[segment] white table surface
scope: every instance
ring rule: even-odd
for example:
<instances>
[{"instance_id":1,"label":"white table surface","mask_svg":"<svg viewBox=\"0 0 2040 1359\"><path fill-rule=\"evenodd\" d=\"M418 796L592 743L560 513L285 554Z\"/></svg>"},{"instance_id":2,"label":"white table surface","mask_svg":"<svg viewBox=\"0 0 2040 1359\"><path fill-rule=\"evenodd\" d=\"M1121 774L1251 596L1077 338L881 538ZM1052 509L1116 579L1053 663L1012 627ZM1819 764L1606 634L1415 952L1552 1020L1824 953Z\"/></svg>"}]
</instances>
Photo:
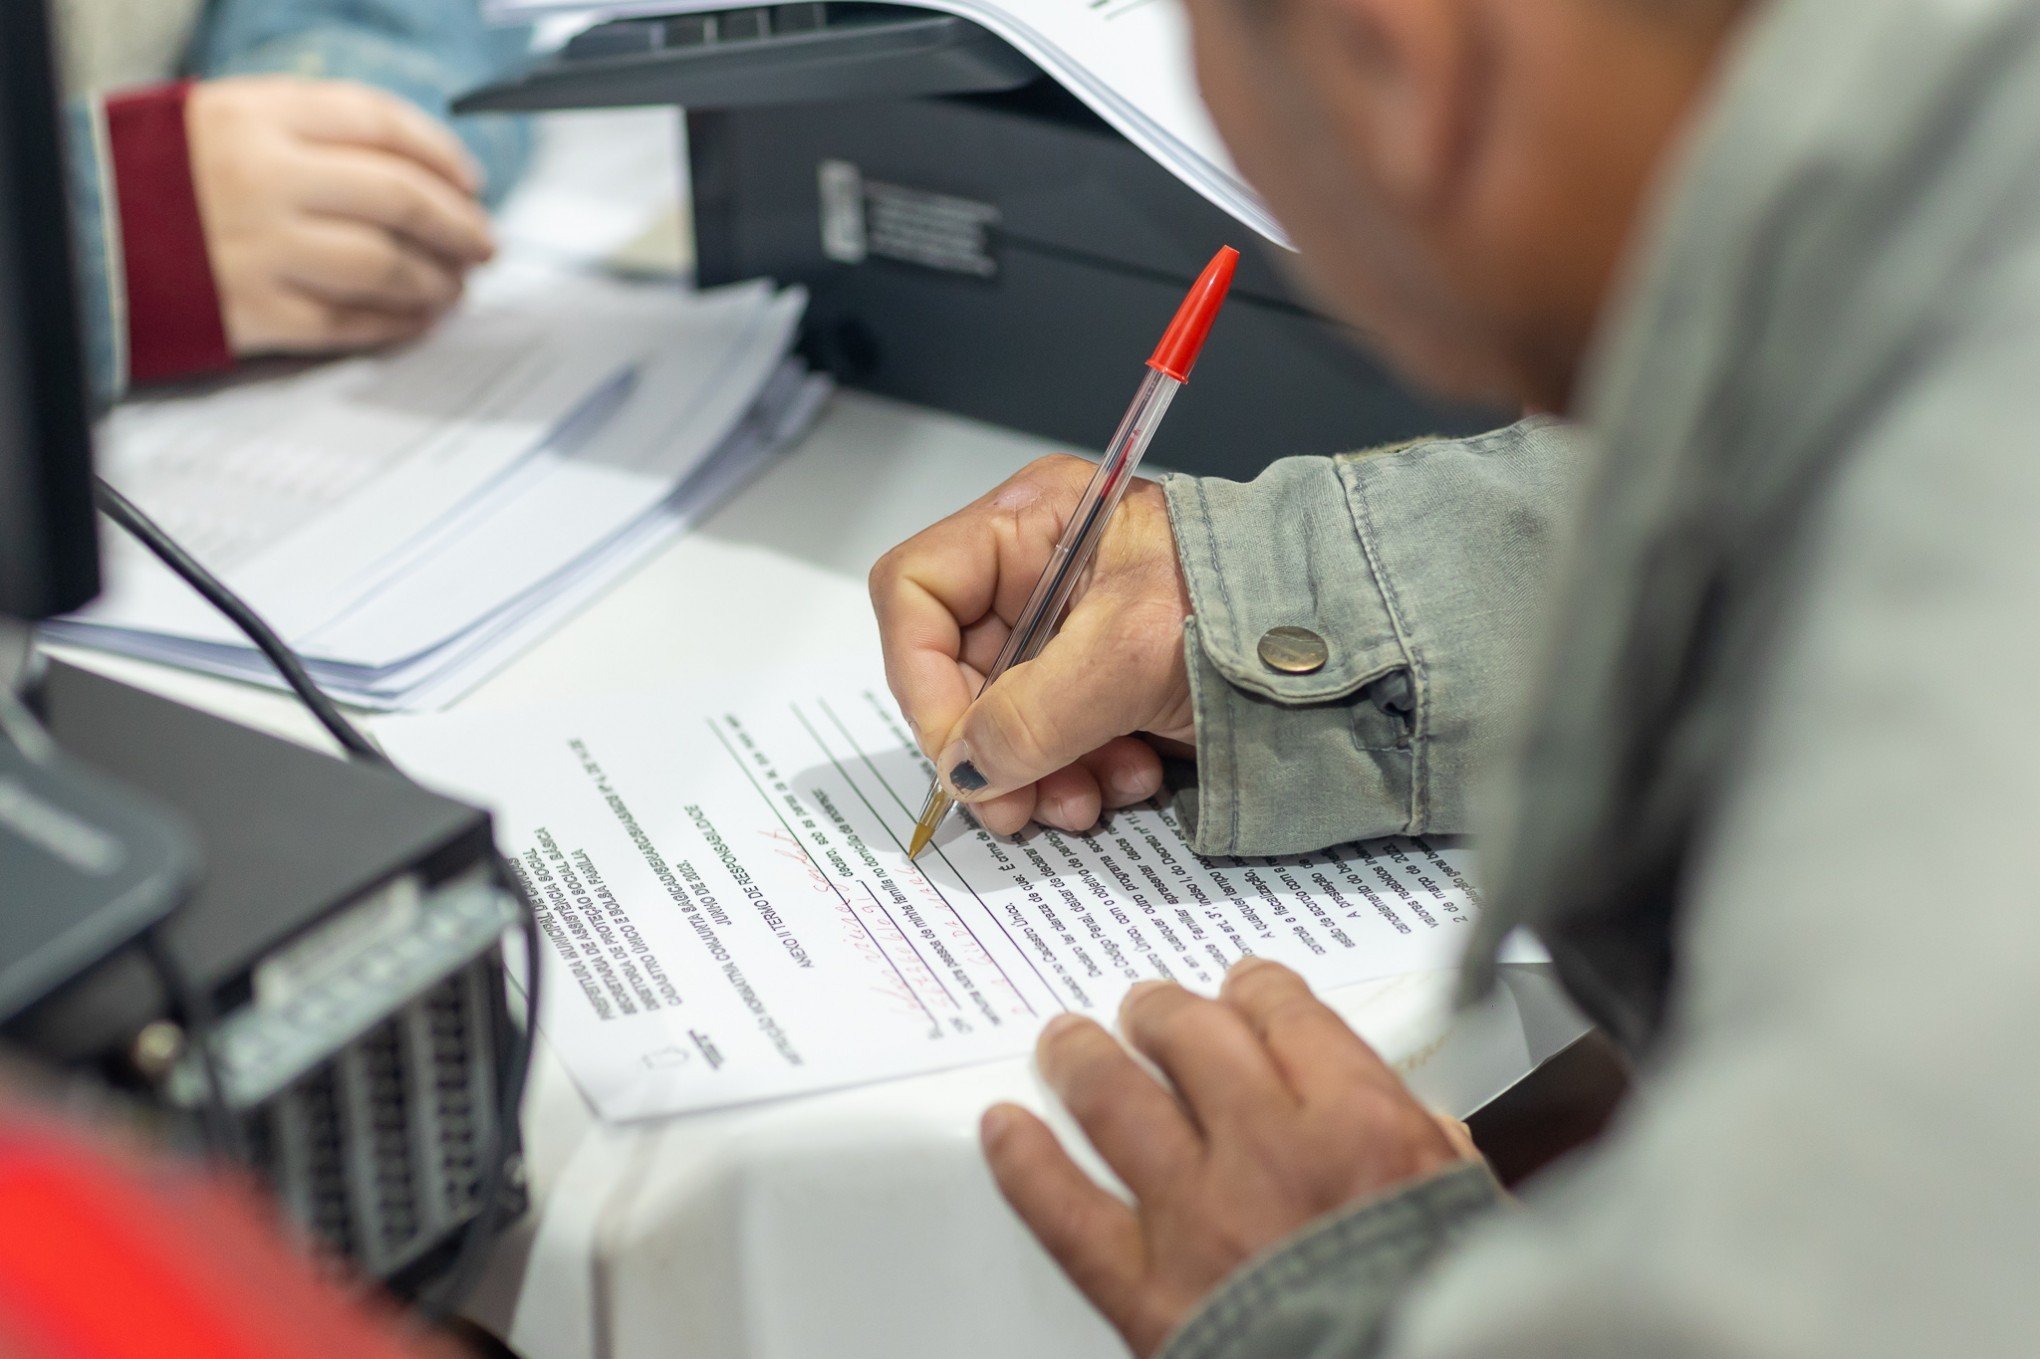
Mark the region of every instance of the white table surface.
<instances>
[{"instance_id":1,"label":"white table surface","mask_svg":"<svg viewBox=\"0 0 2040 1359\"><path fill-rule=\"evenodd\" d=\"M854 1358L1082 1359L1122 1352L999 1201L975 1149L976 1116L997 1098L1048 1108L1028 1062L1016 1059L884 1084L627 1127L600 1124L543 1042L526 1111L534 1212L502 1243L473 1311L529 1359ZM605 691L655 688L739 666L779 667L876 643L861 583L870 563L897 540L986 490L1050 446L1025 436L873 398L840 393L808 439L719 512L463 701L463 711L589 700ZM1511 987L1482 1010L1451 1017L1448 976L1415 977L1337 992L1331 999L1438 1106L1468 1113L1578 1032L1539 971L1514 969ZM281 695L140 663L66 650L71 659L230 717L305 741L321 737L291 699Z\"/></svg>"}]
</instances>

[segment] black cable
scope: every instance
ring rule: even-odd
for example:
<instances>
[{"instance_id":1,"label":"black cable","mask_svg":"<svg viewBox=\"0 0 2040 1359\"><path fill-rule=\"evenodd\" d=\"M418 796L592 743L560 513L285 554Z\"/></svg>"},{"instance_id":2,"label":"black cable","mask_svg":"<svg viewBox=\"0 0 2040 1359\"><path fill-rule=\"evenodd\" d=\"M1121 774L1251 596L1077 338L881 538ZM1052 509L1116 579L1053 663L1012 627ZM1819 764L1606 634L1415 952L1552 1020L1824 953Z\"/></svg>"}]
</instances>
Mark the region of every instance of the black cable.
<instances>
[{"instance_id":1,"label":"black cable","mask_svg":"<svg viewBox=\"0 0 2040 1359\"><path fill-rule=\"evenodd\" d=\"M201 1113L209 1146L215 1155L241 1166L251 1166L251 1155L243 1126L234 1111L214 1045L217 1031L216 1014L202 988L192 983L178 963L159 927L145 933L139 943L140 951L156 973L166 995L171 1014L183 1030L189 1048L197 1057L202 1089Z\"/></svg>"},{"instance_id":2,"label":"black cable","mask_svg":"<svg viewBox=\"0 0 2040 1359\"><path fill-rule=\"evenodd\" d=\"M472 1289L486 1248L498 1229L509 1198L512 1130L516 1127L535 1052L541 987L541 938L535 906L501 851L491 851L495 883L520 905L520 929L526 945L525 1022L506 1047L497 1074L498 1104L476 1216L464 1230L441 1286L419 1304L429 1318L444 1319ZM237 626L264 655L304 705L350 756L408 778L386 753L355 726L309 674L302 661L249 604L183 548L149 516L104 479L95 477L97 507ZM197 1044L208 1087L209 1123L224 1113L226 1122L214 1132L246 1162L245 1138L225 1099L225 1088L210 1043L210 1007L184 981L175 961L152 934L145 945L167 989L178 985L183 994L172 1002L186 1007L185 1027ZM200 1028L206 1041L196 1042Z\"/></svg>"},{"instance_id":3,"label":"black cable","mask_svg":"<svg viewBox=\"0 0 2040 1359\"><path fill-rule=\"evenodd\" d=\"M95 477L95 500L101 512L124 529L240 629L266 657L305 706L342 747L356 757L386 768L395 768L389 757L352 723L311 677L298 656L245 601L196 560L149 516L103 478Z\"/></svg>"}]
</instances>

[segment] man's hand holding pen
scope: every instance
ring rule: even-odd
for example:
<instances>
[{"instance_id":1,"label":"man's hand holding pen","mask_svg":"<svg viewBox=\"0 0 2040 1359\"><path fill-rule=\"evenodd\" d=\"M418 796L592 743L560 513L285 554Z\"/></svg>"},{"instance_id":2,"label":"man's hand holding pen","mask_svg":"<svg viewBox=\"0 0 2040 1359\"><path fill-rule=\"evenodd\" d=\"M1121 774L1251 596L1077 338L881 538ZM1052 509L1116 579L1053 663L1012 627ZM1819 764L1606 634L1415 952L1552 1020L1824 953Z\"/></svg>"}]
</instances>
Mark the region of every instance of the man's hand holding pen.
<instances>
[{"instance_id":1,"label":"man's hand holding pen","mask_svg":"<svg viewBox=\"0 0 2040 1359\"><path fill-rule=\"evenodd\" d=\"M1058 633L1035 660L1012 670L978 698L984 672L997 656L1096 468L1072 456L1039 460L971 505L915 536L880 559L870 578L891 689L943 780L987 830L1010 835L1034 820L1072 832L1091 828L1104 810L1140 803L1162 787L1161 757L1142 735L1189 745L1195 738L1183 645L1189 603L1160 485L1142 479L1129 488Z\"/></svg>"},{"instance_id":2,"label":"man's hand holding pen","mask_svg":"<svg viewBox=\"0 0 2040 1359\"><path fill-rule=\"evenodd\" d=\"M1035 817L1069 829L1087 829L1105 807L1139 802L1161 786L1155 753L1123 740L1135 730L1188 739L1193 723L1179 639L1189 604L1172 551L1164 496L1134 474L1175 398L1188 381L1233 281L1240 255L1230 246L1220 248L1194 281L1149 359L1136 393L1096 466L1067 459L1044 460L960 517L954 516L881 562L872 579L890 669L901 638L908 661L931 659L933 666L907 669L917 701L902 704L939 770L913 831L909 859L925 851L957 798L974 801L983 825L1011 832ZM1122 503L1136 489L1150 502L1142 531L1129 540L1117 519ZM1051 659L1044 651L1064 625L1076 633ZM1105 687L1122 680L1137 686L1131 704ZM1038 563L1030 585L1013 569L1026 559ZM1002 683L1016 666L1031 672L1017 687ZM927 604L938 606L899 616L895 606ZM1162 655L1154 643L1173 637L1179 641ZM1097 671L1099 655L1121 662Z\"/></svg>"}]
</instances>

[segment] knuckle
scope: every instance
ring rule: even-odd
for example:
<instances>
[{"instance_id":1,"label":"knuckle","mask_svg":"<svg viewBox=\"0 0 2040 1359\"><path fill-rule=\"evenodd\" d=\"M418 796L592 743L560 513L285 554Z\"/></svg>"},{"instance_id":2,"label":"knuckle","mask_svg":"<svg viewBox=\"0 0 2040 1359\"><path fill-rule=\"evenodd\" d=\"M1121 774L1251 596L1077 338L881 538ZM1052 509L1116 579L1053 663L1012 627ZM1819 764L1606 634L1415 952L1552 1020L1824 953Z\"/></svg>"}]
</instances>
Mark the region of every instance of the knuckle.
<instances>
[{"instance_id":1,"label":"knuckle","mask_svg":"<svg viewBox=\"0 0 2040 1359\"><path fill-rule=\"evenodd\" d=\"M1178 1003L1162 1011L1153 1022L1152 1040L1158 1045L1188 1051L1205 1046L1205 1041L1218 1035L1218 1017L1210 1003L1183 991Z\"/></svg>"},{"instance_id":2,"label":"knuckle","mask_svg":"<svg viewBox=\"0 0 2040 1359\"><path fill-rule=\"evenodd\" d=\"M877 603L892 594L902 572L902 560L905 549L905 544L890 549L878 558L869 571L867 578L867 588L872 599Z\"/></svg>"},{"instance_id":3,"label":"knuckle","mask_svg":"<svg viewBox=\"0 0 2040 1359\"><path fill-rule=\"evenodd\" d=\"M1051 480L1062 481L1076 475L1089 476L1095 469L1092 463L1071 453L1061 452L1042 456L1031 464L1027 470Z\"/></svg>"},{"instance_id":4,"label":"knuckle","mask_svg":"<svg viewBox=\"0 0 2040 1359\"><path fill-rule=\"evenodd\" d=\"M400 179L395 204L396 226L407 234L418 235L428 229L433 219L432 205L426 192L414 182Z\"/></svg>"},{"instance_id":5,"label":"knuckle","mask_svg":"<svg viewBox=\"0 0 2040 1359\"><path fill-rule=\"evenodd\" d=\"M1279 987L1282 978L1275 974L1260 960L1250 957L1236 964L1224 981L1224 990L1229 997L1244 1004L1254 1005L1270 997L1270 987Z\"/></svg>"},{"instance_id":6,"label":"knuckle","mask_svg":"<svg viewBox=\"0 0 2040 1359\"><path fill-rule=\"evenodd\" d=\"M1278 994L1268 1000L1262 1008L1263 1023L1271 1032L1291 1029L1315 1022L1324 1016L1326 1012L1315 999L1307 995L1292 992L1285 994Z\"/></svg>"},{"instance_id":7,"label":"knuckle","mask_svg":"<svg viewBox=\"0 0 2040 1359\"><path fill-rule=\"evenodd\" d=\"M1396 1139L1382 1136L1402 1124L1395 1104L1378 1089L1362 1083L1353 1083L1327 1096L1323 1103L1324 1126L1321 1130L1327 1137L1345 1137L1357 1130L1364 1132L1377 1143L1377 1153L1386 1155L1398 1145Z\"/></svg>"},{"instance_id":8,"label":"knuckle","mask_svg":"<svg viewBox=\"0 0 2040 1359\"><path fill-rule=\"evenodd\" d=\"M381 90L366 88L363 92L366 99L364 110L374 134L385 143L396 143L405 140L409 125L405 107L398 100Z\"/></svg>"},{"instance_id":9,"label":"knuckle","mask_svg":"<svg viewBox=\"0 0 2040 1359\"><path fill-rule=\"evenodd\" d=\"M1034 1208L1034 1225L1039 1233L1061 1253L1070 1253L1084 1240L1089 1225L1080 1203L1072 1198L1056 1198Z\"/></svg>"},{"instance_id":10,"label":"knuckle","mask_svg":"<svg viewBox=\"0 0 2040 1359\"><path fill-rule=\"evenodd\" d=\"M1129 992L1122 1006L1122 1019L1128 1028L1145 1036L1160 1037L1170 1036L1181 1031L1186 1018L1186 1002L1193 999L1180 988L1163 984L1136 988Z\"/></svg>"},{"instance_id":11,"label":"knuckle","mask_svg":"<svg viewBox=\"0 0 2040 1359\"><path fill-rule=\"evenodd\" d=\"M1142 984L1129 990L1121 1003L1120 1014L1123 1027L1130 1029L1141 1029L1152 1025L1156 1021L1158 1009L1163 1003L1165 988L1159 985Z\"/></svg>"},{"instance_id":12,"label":"knuckle","mask_svg":"<svg viewBox=\"0 0 2040 1359\"><path fill-rule=\"evenodd\" d=\"M338 304L321 301L315 304L310 314L311 326L320 340L332 340L341 336L345 329L348 314Z\"/></svg>"},{"instance_id":13,"label":"knuckle","mask_svg":"<svg viewBox=\"0 0 2040 1359\"><path fill-rule=\"evenodd\" d=\"M1045 1070L1051 1074L1062 1069L1066 1059L1073 1051L1073 1044L1084 1029L1085 1025L1055 1022L1044 1028L1037 1041L1037 1060Z\"/></svg>"},{"instance_id":14,"label":"knuckle","mask_svg":"<svg viewBox=\"0 0 2040 1359\"><path fill-rule=\"evenodd\" d=\"M1225 980L1226 989L1241 999L1270 998L1291 986L1297 979L1296 974L1281 965L1251 953L1232 965Z\"/></svg>"},{"instance_id":15,"label":"knuckle","mask_svg":"<svg viewBox=\"0 0 2040 1359\"><path fill-rule=\"evenodd\" d=\"M1125 1084L1114 1066L1089 1053L1066 1076L1062 1096L1065 1104L1077 1121L1088 1129L1113 1129L1131 1117Z\"/></svg>"},{"instance_id":16,"label":"knuckle","mask_svg":"<svg viewBox=\"0 0 2040 1359\"><path fill-rule=\"evenodd\" d=\"M400 253L395 238L388 233L371 227L349 232L349 238L343 243L335 238L334 248L337 252L344 251L346 259L354 271L365 278L375 278L387 272Z\"/></svg>"},{"instance_id":17,"label":"knuckle","mask_svg":"<svg viewBox=\"0 0 2040 1359\"><path fill-rule=\"evenodd\" d=\"M1117 1087L1111 1076L1111 1057L1117 1054L1117 1044L1094 1023L1084 1023L1047 1034L1042 1041L1039 1059L1044 1070L1052 1079L1071 1108L1096 1107L1108 1100Z\"/></svg>"},{"instance_id":18,"label":"knuckle","mask_svg":"<svg viewBox=\"0 0 2040 1359\"><path fill-rule=\"evenodd\" d=\"M356 118L360 120L365 131L375 133L387 130L390 118L390 97L379 89L360 83L348 81L334 83L330 86L334 98Z\"/></svg>"}]
</instances>

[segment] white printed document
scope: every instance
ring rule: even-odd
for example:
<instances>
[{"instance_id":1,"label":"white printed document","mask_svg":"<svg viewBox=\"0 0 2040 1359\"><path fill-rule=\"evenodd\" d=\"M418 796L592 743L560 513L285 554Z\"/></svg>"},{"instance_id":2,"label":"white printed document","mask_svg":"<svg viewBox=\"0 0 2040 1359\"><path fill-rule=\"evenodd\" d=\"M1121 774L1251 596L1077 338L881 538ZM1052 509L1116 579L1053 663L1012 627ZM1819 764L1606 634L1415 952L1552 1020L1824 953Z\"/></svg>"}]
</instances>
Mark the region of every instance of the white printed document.
<instances>
[{"instance_id":1,"label":"white printed document","mask_svg":"<svg viewBox=\"0 0 2040 1359\"><path fill-rule=\"evenodd\" d=\"M1045 1020L1067 1009L1107 1018L1134 981L1163 976L1211 993L1230 964L1251 953L1294 965L1319 988L1458 965L1480 907L1463 849L1400 839L1294 858L1202 860L1188 850L1173 811L1157 805L1118 814L1087 836L1035 829L1016 839L993 837L955 814L918 864L903 853L931 774L877 674L851 670L757 680L723 697L610 701L510 715L460 715L387 721L377 729L393 755L413 776L496 809L499 837L538 905L545 944L542 1028L601 1115L634 1120L922 1072L1027 1051Z\"/></svg>"}]
</instances>

